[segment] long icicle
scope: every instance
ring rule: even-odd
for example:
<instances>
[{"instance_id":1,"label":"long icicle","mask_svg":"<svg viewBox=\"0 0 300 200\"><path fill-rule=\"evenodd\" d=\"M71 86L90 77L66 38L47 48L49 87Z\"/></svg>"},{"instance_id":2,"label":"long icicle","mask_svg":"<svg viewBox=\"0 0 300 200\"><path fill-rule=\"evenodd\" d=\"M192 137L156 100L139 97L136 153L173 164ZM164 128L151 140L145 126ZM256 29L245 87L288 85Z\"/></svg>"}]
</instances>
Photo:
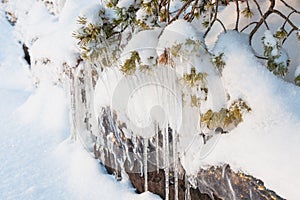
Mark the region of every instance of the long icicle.
<instances>
[{"instance_id":1,"label":"long icicle","mask_svg":"<svg viewBox=\"0 0 300 200\"><path fill-rule=\"evenodd\" d=\"M145 192L148 191L148 168L147 164L148 160L148 155L147 151L148 147L148 138L144 138L143 141L144 139L143 153L143 157L144 173L144 188Z\"/></svg>"},{"instance_id":2,"label":"long icicle","mask_svg":"<svg viewBox=\"0 0 300 200\"><path fill-rule=\"evenodd\" d=\"M70 121L71 125L70 127L72 139L75 141L77 140L76 119L76 104L75 83L75 72L74 72L71 67L69 70L70 82L69 81L70 87L70 113L71 113L70 117Z\"/></svg>"},{"instance_id":3,"label":"long icicle","mask_svg":"<svg viewBox=\"0 0 300 200\"><path fill-rule=\"evenodd\" d=\"M190 191L190 184L188 179L189 179L187 175L185 175L185 189L186 187L185 192L185 200L191 200Z\"/></svg>"},{"instance_id":4,"label":"long icicle","mask_svg":"<svg viewBox=\"0 0 300 200\"><path fill-rule=\"evenodd\" d=\"M156 168L158 174L159 172L159 130L158 125L155 121L155 127L156 141L155 140L156 144Z\"/></svg>"},{"instance_id":5,"label":"long icicle","mask_svg":"<svg viewBox=\"0 0 300 200\"><path fill-rule=\"evenodd\" d=\"M174 188L175 194L173 195L175 195L174 199L177 200L178 200L178 159L177 144L178 138L177 131L172 130L173 146L173 155L174 171Z\"/></svg>"},{"instance_id":6,"label":"long icicle","mask_svg":"<svg viewBox=\"0 0 300 200\"><path fill-rule=\"evenodd\" d=\"M168 200L169 198L169 145L168 128L168 124L166 128L164 128L163 140L164 144L164 163L165 179L165 199Z\"/></svg>"}]
</instances>

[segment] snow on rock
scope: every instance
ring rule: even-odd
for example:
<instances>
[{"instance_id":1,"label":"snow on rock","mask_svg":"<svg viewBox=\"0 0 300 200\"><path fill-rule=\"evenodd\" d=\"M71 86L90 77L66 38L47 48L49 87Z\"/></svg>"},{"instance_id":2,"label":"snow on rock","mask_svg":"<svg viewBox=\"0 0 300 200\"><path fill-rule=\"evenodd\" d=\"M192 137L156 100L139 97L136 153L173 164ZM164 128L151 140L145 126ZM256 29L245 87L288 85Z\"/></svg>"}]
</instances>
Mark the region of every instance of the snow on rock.
<instances>
[{"instance_id":1,"label":"snow on rock","mask_svg":"<svg viewBox=\"0 0 300 200\"><path fill-rule=\"evenodd\" d=\"M252 109L251 113L245 116L244 122L242 123L228 135L223 135L214 149L209 156L202 161L202 166L209 165L217 165L223 163L228 163L237 170L241 170L263 180L268 188L270 188L280 195L288 199L298 199L298 191L297 189L300 185L300 179L298 166L300 166L300 150L299 145L300 137L299 133L300 127L300 89L292 84L283 81L277 78L256 60L256 59L247 43L246 37L235 32L229 32L220 36L214 50L224 52L226 65L223 72L223 79L224 85L233 99L242 96L249 104Z\"/></svg>"},{"instance_id":2,"label":"snow on rock","mask_svg":"<svg viewBox=\"0 0 300 200\"><path fill-rule=\"evenodd\" d=\"M24 54L22 51L22 45L18 44L13 32L13 28L6 20L3 12L0 12L0 25L1 29L0 40L0 81L0 88L28 89L31 89L31 75L29 71L29 67L23 58Z\"/></svg>"},{"instance_id":3,"label":"snow on rock","mask_svg":"<svg viewBox=\"0 0 300 200\"><path fill-rule=\"evenodd\" d=\"M160 199L159 197L149 192L144 193L139 195L135 193L135 189L130 185L129 180L123 177L122 181L116 181L114 177L110 175L108 175L104 167L99 165L98 161L84 149L80 143L75 143L70 140L64 140L55 150L52 154L60 163L60 167L66 172L66 188L70 193L70 198L73 199L110 199L114 200L118 199L125 200L129 199L140 200L144 199L146 200L150 200Z\"/></svg>"},{"instance_id":4,"label":"snow on rock","mask_svg":"<svg viewBox=\"0 0 300 200\"><path fill-rule=\"evenodd\" d=\"M68 114L65 92L60 88L47 81L43 82L38 89L33 90L29 76L28 66L22 58L22 47L13 36L17 28L11 26L6 20L3 12L0 11L0 97L0 192L0 199L14 200L17 199L72 199L76 200L85 199L95 200L100 198L107 199L160 199L159 197L148 192L143 194L136 194L134 188L126 181L118 182L104 170L94 158L88 154L86 150L78 143L74 143L69 139Z\"/></svg>"}]
</instances>

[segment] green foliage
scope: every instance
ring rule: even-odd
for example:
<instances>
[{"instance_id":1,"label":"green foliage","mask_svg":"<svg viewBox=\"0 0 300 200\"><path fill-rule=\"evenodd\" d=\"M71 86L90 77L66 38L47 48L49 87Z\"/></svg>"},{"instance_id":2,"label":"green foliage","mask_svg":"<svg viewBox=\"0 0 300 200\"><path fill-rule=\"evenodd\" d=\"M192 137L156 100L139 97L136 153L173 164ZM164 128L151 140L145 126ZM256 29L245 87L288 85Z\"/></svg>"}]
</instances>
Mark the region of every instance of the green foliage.
<instances>
[{"instance_id":1,"label":"green foliage","mask_svg":"<svg viewBox=\"0 0 300 200\"><path fill-rule=\"evenodd\" d=\"M200 107L201 101L201 99L195 95L191 95L190 98L191 96L191 106L194 107Z\"/></svg>"},{"instance_id":2,"label":"green foliage","mask_svg":"<svg viewBox=\"0 0 300 200\"><path fill-rule=\"evenodd\" d=\"M298 75L294 80L295 84L300 87L300 75Z\"/></svg>"},{"instance_id":3,"label":"green foliage","mask_svg":"<svg viewBox=\"0 0 300 200\"><path fill-rule=\"evenodd\" d=\"M186 39L184 43L178 43L173 45L170 50L172 56L176 57L183 56L187 57L192 56L199 55L201 47L202 49L203 47L202 42L198 40L194 40L189 38L187 39Z\"/></svg>"},{"instance_id":4,"label":"green foliage","mask_svg":"<svg viewBox=\"0 0 300 200\"><path fill-rule=\"evenodd\" d=\"M183 79L187 85L188 84L191 87L197 86L206 85L206 80L207 74L205 73L196 73L196 69L194 67L190 70L192 71L188 74L184 74L183 77Z\"/></svg>"},{"instance_id":5,"label":"green foliage","mask_svg":"<svg viewBox=\"0 0 300 200\"><path fill-rule=\"evenodd\" d=\"M231 104L229 108L223 108L219 111L217 112L213 112L213 111L209 109L206 113L200 115L200 123L202 127L206 127L210 129L210 130L214 130L215 128L220 127L224 129L225 130L231 129L235 127L240 123L243 121L243 114L251 111L251 109L246 103L246 102L241 99L238 99Z\"/></svg>"},{"instance_id":6,"label":"green foliage","mask_svg":"<svg viewBox=\"0 0 300 200\"><path fill-rule=\"evenodd\" d=\"M267 36L270 37L274 37L270 39L276 40L276 44L272 44L264 41L268 40L265 35L262 39L264 47L264 56L268 59L267 62L267 68L277 76L284 78L288 72L288 67L290 62L286 52L283 50L281 41L285 38L286 38L286 32L284 29L280 29L272 36Z\"/></svg>"},{"instance_id":7,"label":"green foliage","mask_svg":"<svg viewBox=\"0 0 300 200\"><path fill-rule=\"evenodd\" d=\"M216 67L221 73L226 64L223 60L224 53L220 53L217 55L212 55L211 61Z\"/></svg>"},{"instance_id":8,"label":"green foliage","mask_svg":"<svg viewBox=\"0 0 300 200\"><path fill-rule=\"evenodd\" d=\"M278 40L282 40L286 38L287 37L287 33L285 29L281 28L277 31L276 32L274 35L274 37L280 39Z\"/></svg>"},{"instance_id":9,"label":"green foliage","mask_svg":"<svg viewBox=\"0 0 300 200\"><path fill-rule=\"evenodd\" d=\"M247 7L242 11L242 14L247 18L252 18L254 14L250 9L251 8Z\"/></svg>"},{"instance_id":10,"label":"green foliage","mask_svg":"<svg viewBox=\"0 0 300 200\"><path fill-rule=\"evenodd\" d=\"M130 53L132 54L131 55L130 58L126 60L123 66L121 66L121 71L127 75L131 75L135 73L136 70L141 63L141 60L139 55L138 52L134 51Z\"/></svg>"}]
</instances>

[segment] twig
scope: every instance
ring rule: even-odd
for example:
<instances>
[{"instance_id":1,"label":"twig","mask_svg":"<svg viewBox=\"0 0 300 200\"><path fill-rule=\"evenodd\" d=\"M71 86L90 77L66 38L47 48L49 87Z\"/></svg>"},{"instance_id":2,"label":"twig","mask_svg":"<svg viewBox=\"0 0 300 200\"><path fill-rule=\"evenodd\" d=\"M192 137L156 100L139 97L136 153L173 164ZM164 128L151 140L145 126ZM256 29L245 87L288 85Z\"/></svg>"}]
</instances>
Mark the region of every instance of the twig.
<instances>
[{"instance_id":1,"label":"twig","mask_svg":"<svg viewBox=\"0 0 300 200\"><path fill-rule=\"evenodd\" d=\"M253 29L250 33L249 38L249 44L251 47L252 39L254 35L260 27L268 17L271 13L272 15L275 5L275 0L268 0L270 1L270 5L268 9L261 18L260 20Z\"/></svg>"},{"instance_id":2,"label":"twig","mask_svg":"<svg viewBox=\"0 0 300 200\"><path fill-rule=\"evenodd\" d=\"M294 30L295 32L295 29L291 29L285 38L283 39L282 44L283 45L287 39L291 34Z\"/></svg>"},{"instance_id":3,"label":"twig","mask_svg":"<svg viewBox=\"0 0 300 200\"><path fill-rule=\"evenodd\" d=\"M240 14L239 4L238 0L235 0L236 7L236 11L237 15L236 20L235 29L234 30L238 31L238 29Z\"/></svg>"},{"instance_id":4,"label":"twig","mask_svg":"<svg viewBox=\"0 0 300 200\"><path fill-rule=\"evenodd\" d=\"M256 58L264 60L268 60L268 58L262 56L256 55L255 56Z\"/></svg>"},{"instance_id":5,"label":"twig","mask_svg":"<svg viewBox=\"0 0 300 200\"><path fill-rule=\"evenodd\" d=\"M300 14L300 11L298 11L293 7L286 3L284 0L280 0L284 5L297 13Z\"/></svg>"},{"instance_id":6,"label":"twig","mask_svg":"<svg viewBox=\"0 0 300 200\"><path fill-rule=\"evenodd\" d=\"M216 3L216 8L214 13L214 17L211 23L210 22L210 26L207 28L206 32L205 32L203 37L205 38L208 33L211 29L213 25L217 18L218 10L219 0L216 0L215 5ZM222 23L221 24L222 26Z\"/></svg>"},{"instance_id":7,"label":"twig","mask_svg":"<svg viewBox=\"0 0 300 200\"><path fill-rule=\"evenodd\" d=\"M186 10L187 8L194 0L190 0L186 2L178 12L175 17L173 17L169 22L170 25L173 21L177 20L182 13L182 12Z\"/></svg>"},{"instance_id":8,"label":"twig","mask_svg":"<svg viewBox=\"0 0 300 200\"><path fill-rule=\"evenodd\" d=\"M242 28L240 32L242 32L252 25L255 24L259 23L257 22L252 22L248 24Z\"/></svg>"},{"instance_id":9,"label":"twig","mask_svg":"<svg viewBox=\"0 0 300 200\"><path fill-rule=\"evenodd\" d=\"M287 20L288 19L289 19L290 16L294 13L295 13L295 11L291 11L293 12L289 13L288 17L287 15L287 19L286 18L284 24L281 26L284 28L287 22Z\"/></svg>"},{"instance_id":10,"label":"twig","mask_svg":"<svg viewBox=\"0 0 300 200\"><path fill-rule=\"evenodd\" d=\"M199 0L196 0L194 4L190 13L191 13L190 18L189 16L188 22L191 22L193 20L194 16L194 12L198 4Z\"/></svg>"},{"instance_id":11,"label":"twig","mask_svg":"<svg viewBox=\"0 0 300 200\"><path fill-rule=\"evenodd\" d=\"M278 15L284 19L285 19L288 24L289 22L289 24L293 29L298 30L298 27L286 16L278 10L275 10L274 8L273 13L274 13Z\"/></svg>"},{"instance_id":12,"label":"twig","mask_svg":"<svg viewBox=\"0 0 300 200\"><path fill-rule=\"evenodd\" d=\"M167 0L166 14L167 16L167 23L169 23L170 19L170 15L169 11L170 7L170 0Z\"/></svg>"},{"instance_id":13,"label":"twig","mask_svg":"<svg viewBox=\"0 0 300 200\"><path fill-rule=\"evenodd\" d=\"M258 0L253 0L256 5L261 17L263 17L263 14L261 9L257 1ZM267 29L269 30L269 27L266 21L264 19L263 21Z\"/></svg>"},{"instance_id":14,"label":"twig","mask_svg":"<svg viewBox=\"0 0 300 200\"><path fill-rule=\"evenodd\" d=\"M221 20L217 19L215 20L220 23L225 33L227 32L227 31L224 25Z\"/></svg>"}]
</instances>

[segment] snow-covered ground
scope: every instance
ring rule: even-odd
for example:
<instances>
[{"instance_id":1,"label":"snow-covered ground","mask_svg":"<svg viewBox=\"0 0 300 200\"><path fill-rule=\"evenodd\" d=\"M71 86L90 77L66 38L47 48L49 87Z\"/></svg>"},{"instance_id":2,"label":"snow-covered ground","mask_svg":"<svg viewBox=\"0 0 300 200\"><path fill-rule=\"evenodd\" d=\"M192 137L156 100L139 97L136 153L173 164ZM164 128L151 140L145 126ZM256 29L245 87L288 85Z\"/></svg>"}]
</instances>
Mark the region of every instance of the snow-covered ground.
<instances>
[{"instance_id":1,"label":"snow-covered ground","mask_svg":"<svg viewBox=\"0 0 300 200\"><path fill-rule=\"evenodd\" d=\"M152 193L136 194L133 188L128 181L124 180L120 182L116 181L113 176L107 174L105 170L82 146L79 142L73 142L69 137L67 101L64 91L60 88L50 84L46 84L38 89L34 89L31 84L30 74L28 72L28 67L23 59L22 47L15 38L13 29L1 13L0 16L0 64L0 199L29 199L35 200L40 199L150 199L160 199Z\"/></svg>"},{"instance_id":2,"label":"snow-covered ground","mask_svg":"<svg viewBox=\"0 0 300 200\"><path fill-rule=\"evenodd\" d=\"M15 30L5 19L4 13L0 10L0 199L156 199L157 197L149 193L138 195L127 181L118 182L111 176L107 175L105 171L93 157L82 146L79 142L72 141L69 137L67 99L62 88L48 83L48 75L57 73L56 69L64 62L73 66L76 61L76 41L70 36L76 25L76 20L81 8L97 0L91 0L87 3L82 0L67 0L58 18L54 17L38 2L30 0L17 0L13 2L22 2L17 9L19 20ZM243 123L227 135L223 135L210 155L203 160L189 158L192 169L209 164L216 164L228 163L236 170L241 170L263 180L268 187L287 199L299 199L300 175L299 171L300 161L300 89L292 84L282 81L267 70L254 56L243 36L229 31L227 34L221 36L215 48L216 52L225 52L224 57L226 65L223 71L223 81L225 89L230 93L232 99L243 98L252 107L252 112L246 115ZM14 37L17 32L17 37L31 46L32 59L50 58L52 63L45 68L40 65L42 73L35 76L46 78L37 90L32 85L32 78L27 65L23 59L22 47ZM297 58L295 62L299 65L298 47L291 56ZM216 38L207 38L213 42ZM38 41L32 42L38 37Z\"/></svg>"}]
</instances>

